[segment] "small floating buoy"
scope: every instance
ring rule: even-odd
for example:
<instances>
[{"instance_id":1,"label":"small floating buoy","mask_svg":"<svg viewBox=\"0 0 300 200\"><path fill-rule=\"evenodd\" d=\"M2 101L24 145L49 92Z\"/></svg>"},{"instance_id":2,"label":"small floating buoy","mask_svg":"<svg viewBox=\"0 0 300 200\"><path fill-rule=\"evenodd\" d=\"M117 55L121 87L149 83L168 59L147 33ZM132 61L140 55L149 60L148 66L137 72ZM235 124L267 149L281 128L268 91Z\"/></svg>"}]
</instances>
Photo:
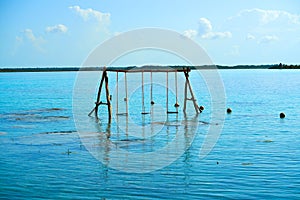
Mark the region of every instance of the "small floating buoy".
<instances>
[{"instance_id":1,"label":"small floating buoy","mask_svg":"<svg viewBox=\"0 0 300 200\"><path fill-rule=\"evenodd\" d=\"M177 102L174 104L174 108L175 106L176 108L180 106L179 105Z\"/></svg>"},{"instance_id":2,"label":"small floating buoy","mask_svg":"<svg viewBox=\"0 0 300 200\"><path fill-rule=\"evenodd\" d=\"M154 105L156 103L153 101L151 101L151 105Z\"/></svg>"},{"instance_id":3,"label":"small floating buoy","mask_svg":"<svg viewBox=\"0 0 300 200\"><path fill-rule=\"evenodd\" d=\"M232 109L231 108L227 108L227 112L229 115L232 111Z\"/></svg>"},{"instance_id":4,"label":"small floating buoy","mask_svg":"<svg viewBox=\"0 0 300 200\"><path fill-rule=\"evenodd\" d=\"M285 114L282 112L281 114L280 112L280 117L281 119L285 118Z\"/></svg>"}]
</instances>

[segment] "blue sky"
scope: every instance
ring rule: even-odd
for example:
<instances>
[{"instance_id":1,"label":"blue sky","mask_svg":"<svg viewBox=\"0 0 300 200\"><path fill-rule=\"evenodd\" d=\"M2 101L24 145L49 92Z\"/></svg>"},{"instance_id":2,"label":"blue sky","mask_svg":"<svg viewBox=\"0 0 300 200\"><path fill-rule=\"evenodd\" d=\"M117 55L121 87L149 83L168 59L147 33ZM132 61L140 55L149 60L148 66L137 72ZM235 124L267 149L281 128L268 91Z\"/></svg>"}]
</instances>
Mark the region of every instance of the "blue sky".
<instances>
[{"instance_id":1,"label":"blue sky","mask_svg":"<svg viewBox=\"0 0 300 200\"><path fill-rule=\"evenodd\" d=\"M68 0L64 1L56 0L0 0L0 24L1 28L0 35L1 40L0 51L0 66L4 67L19 66L57 66L66 65L70 66L81 65L92 50L102 42L122 32L145 27L155 27L173 30L191 38L204 48L215 64L233 65L240 64L257 64L280 63L278 62L300 64L300 1L294 0L232 0L222 1L212 0L208 1L194 0L165 0L139 1L128 0L124 1L108 0ZM136 65L145 64L152 61L138 59L130 55L127 59L122 59L116 64L127 65ZM178 61L172 56L164 56L160 64L174 64ZM156 59L155 63L160 62Z\"/></svg>"}]
</instances>

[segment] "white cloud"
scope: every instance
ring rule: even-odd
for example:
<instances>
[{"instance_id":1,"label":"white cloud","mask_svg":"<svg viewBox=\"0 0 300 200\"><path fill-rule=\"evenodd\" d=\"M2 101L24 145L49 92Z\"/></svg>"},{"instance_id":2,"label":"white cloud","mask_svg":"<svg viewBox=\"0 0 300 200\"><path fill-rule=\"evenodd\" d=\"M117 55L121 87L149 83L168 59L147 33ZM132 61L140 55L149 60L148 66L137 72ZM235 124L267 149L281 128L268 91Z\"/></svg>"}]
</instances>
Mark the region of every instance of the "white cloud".
<instances>
[{"instance_id":1,"label":"white cloud","mask_svg":"<svg viewBox=\"0 0 300 200\"><path fill-rule=\"evenodd\" d=\"M46 28L46 32L51 33L65 33L69 30L68 29L65 25L61 24L57 24L59 25L50 26Z\"/></svg>"},{"instance_id":2,"label":"white cloud","mask_svg":"<svg viewBox=\"0 0 300 200\"><path fill-rule=\"evenodd\" d=\"M265 10L257 8L253 8L255 9L246 9L239 12L237 16L228 18L231 19L233 19L237 17L245 17L246 19L249 18L251 19L256 18L258 19L259 24L264 25L273 22L279 22L291 24L300 24L300 15L292 14L286 11L278 10Z\"/></svg>"},{"instance_id":3,"label":"white cloud","mask_svg":"<svg viewBox=\"0 0 300 200\"><path fill-rule=\"evenodd\" d=\"M199 21L198 35L202 38L205 39L216 39L231 38L232 36L231 32L227 31L223 32L214 32L213 29L211 22L206 18L200 18Z\"/></svg>"},{"instance_id":4,"label":"white cloud","mask_svg":"<svg viewBox=\"0 0 300 200\"><path fill-rule=\"evenodd\" d=\"M262 37L259 43L270 43L276 41L280 40L279 39L277 36L273 35L267 35L263 37Z\"/></svg>"},{"instance_id":5,"label":"white cloud","mask_svg":"<svg viewBox=\"0 0 300 200\"><path fill-rule=\"evenodd\" d=\"M80 6L72 6L68 7L72 10L73 10L78 14L86 21L90 19L95 19L99 22L109 22L110 20L110 13L103 13L99 11L91 9L92 8L84 9L80 8Z\"/></svg>"},{"instance_id":6,"label":"white cloud","mask_svg":"<svg viewBox=\"0 0 300 200\"><path fill-rule=\"evenodd\" d=\"M198 32L196 30L190 29L183 32L183 34L184 36L191 39L197 36L198 34Z\"/></svg>"},{"instance_id":7,"label":"white cloud","mask_svg":"<svg viewBox=\"0 0 300 200\"><path fill-rule=\"evenodd\" d=\"M220 39L227 38L231 38L232 36L231 32L227 31L225 32L209 32L201 36L204 39Z\"/></svg>"},{"instance_id":8,"label":"white cloud","mask_svg":"<svg viewBox=\"0 0 300 200\"><path fill-rule=\"evenodd\" d=\"M25 29L24 32L24 36L25 34L26 38L33 42L37 40L37 39L34 35L32 30L30 29Z\"/></svg>"},{"instance_id":9,"label":"white cloud","mask_svg":"<svg viewBox=\"0 0 300 200\"><path fill-rule=\"evenodd\" d=\"M255 40L257 38L255 36L251 34L247 34L246 40Z\"/></svg>"},{"instance_id":10,"label":"white cloud","mask_svg":"<svg viewBox=\"0 0 300 200\"><path fill-rule=\"evenodd\" d=\"M210 21L206 18L200 18L198 23L199 25L198 31L200 35L201 34L202 35L212 31L212 26Z\"/></svg>"},{"instance_id":11,"label":"white cloud","mask_svg":"<svg viewBox=\"0 0 300 200\"><path fill-rule=\"evenodd\" d=\"M25 29L23 32L23 34L24 38L28 40L35 48L41 52L45 52L46 51L42 48L42 44L46 42L45 41L42 37L36 37L31 29ZM17 35L16 40L19 41L23 41L23 37L18 37Z\"/></svg>"}]
</instances>

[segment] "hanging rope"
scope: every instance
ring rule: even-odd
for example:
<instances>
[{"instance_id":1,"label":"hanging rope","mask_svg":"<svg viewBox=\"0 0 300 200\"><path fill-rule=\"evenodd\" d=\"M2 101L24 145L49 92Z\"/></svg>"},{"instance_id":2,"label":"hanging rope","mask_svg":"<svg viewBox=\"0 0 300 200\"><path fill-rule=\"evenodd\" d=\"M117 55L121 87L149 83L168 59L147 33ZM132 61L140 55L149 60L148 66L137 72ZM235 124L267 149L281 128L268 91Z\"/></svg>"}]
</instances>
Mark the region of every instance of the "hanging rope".
<instances>
[{"instance_id":1,"label":"hanging rope","mask_svg":"<svg viewBox=\"0 0 300 200\"><path fill-rule=\"evenodd\" d=\"M128 113L128 104L127 89L127 78L126 73L125 71L125 76L124 80L125 84L125 89L126 95L125 93L126 97L125 95L124 100L126 103L126 111L122 113L123 112L119 113L119 78L117 77L119 77L118 73L119 73L117 70L116 75L117 73L116 78L116 82L117 80L116 85L117 90L116 97L117 95L116 100L117 98L116 102L117 100L116 105L116 115L127 115Z\"/></svg>"},{"instance_id":2,"label":"hanging rope","mask_svg":"<svg viewBox=\"0 0 300 200\"><path fill-rule=\"evenodd\" d=\"M154 105L155 103L153 100L153 84L152 77L152 73L151 71L150 76L151 86L150 91L151 105Z\"/></svg>"},{"instance_id":3,"label":"hanging rope","mask_svg":"<svg viewBox=\"0 0 300 200\"><path fill-rule=\"evenodd\" d=\"M144 74L142 71L142 113L145 113L144 97Z\"/></svg>"},{"instance_id":4,"label":"hanging rope","mask_svg":"<svg viewBox=\"0 0 300 200\"><path fill-rule=\"evenodd\" d=\"M126 101L126 113L128 116L128 94L127 79L127 74L125 71L125 90L126 96L124 100Z\"/></svg>"},{"instance_id":5,"label":"hanging rope","mask_svg":"<svg viewBox=\"0 0 300 200\"><path fill-rule=\"evenodd\" d=\"M116 93L116 97L117 95L116 100L116 114L120 113L118 111L119 106L118 105L119 99L118 90L119 92L118 85L118 71L116 74L116 91L117 89Z\"/></svg>"},{"instance_id":6,"label":"hanging rope","mask_svg":"<svg viewBox=\"0 0 300 200\"><path fill-rule=\"evenodd\" d=\"M169 97L168 96L169 92L168 91L168 81L169 83L168 78L168 72L166 72L166 104L167 114L177 114L178 113L178 109L177 108L179 107L174 106L176 107L176 111L169 111L168 106L168 101ZM176 81L175 79L176 83L177 83L177 79ZM176 88L177 90L177 86L176 84ZM177 96L176 94L176 98L177 100ZM175 106L177 104L176 102ZM174 78L176 79L176 77Z\"/></svg>"},{"instance_id":7,"label":"hanging rope","mask_svg":"<svg viewBox=\"0 0 300 200\"><path fill-rule=\"evenodd\" d=\"M175 102L174 106L178 112L179 103L178 105L178 87L177 74L177 70L175 73L175 84L176 98L176 104Z\"/></svg>"},{"instance_id":8,"label":"hanging rope","mask_svg":"<svg viewBox=\"0 0 300 200\"><path fill-rule=\"evenodd\" d=\"M166 106L167 114L169 112L168 109L168 72L166 72Z\"/></svg>"},{"instance_id":9,"label":"hanging rope","mask_svg":"<svg viewBox=\"0 0 300 200\"><path fill-rule=\"evenodd\" d=\"M150 114L147 112L145 112L145 105L144 90L144 72L142 72L142 113L140 114Z\"/></svg>"}]
</instances>

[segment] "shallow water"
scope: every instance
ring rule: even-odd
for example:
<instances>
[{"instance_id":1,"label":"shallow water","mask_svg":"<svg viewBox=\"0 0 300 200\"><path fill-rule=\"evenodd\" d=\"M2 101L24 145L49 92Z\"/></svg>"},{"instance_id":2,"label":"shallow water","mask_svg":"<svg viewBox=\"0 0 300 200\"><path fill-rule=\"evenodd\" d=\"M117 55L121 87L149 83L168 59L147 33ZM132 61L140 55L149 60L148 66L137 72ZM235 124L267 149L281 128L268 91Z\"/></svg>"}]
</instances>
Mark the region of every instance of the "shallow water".
<instances>
[{"instance_id":1,"label":"shallow water","mask_svg":"<svg viewBox=\"0 0 300 200\"><path fill-rule=\"evenodd\" d=\"M141 109L140 89L133 93L129 106L133 124L127 123L126 116L115 117L111 126L107 126L107 112L105 108L101 108L100 122L96 122L95 118L86 115L92 109L97 87L88 80L81 86L87 91L82 101L91 100L90 104L80 107L73 99L73 89L76 78L76 72L44 73L0 73L0 196L9 199L154 199L206 199L210 198L239 199L300 199L300 116L299 112L300 98L299 88L300 82L300 70L220 70L226 93L226 105L234 111L225 117L224 127L212 151L203 159L199 159L199 152L210 127L216 127L222 125L212 119L211 99L203 81L191 74L191 82L199 104L206 106L204 112L196 117L192 114L185 118L181 112L177 115L161 116L161 105L165 106L164 98L157 98L165 95L165 88L158 84L154 93L156 103L150 115L140 116ZM166 160L166 156L177 158L169 165L147 173L130 172L130 169L140 169L149 167L147 163L158 164ZM146 160L147 155L160 150L172 143L176 138L180 139L176 149ZM140 154L144 158L129 161L114 153L120 151ZM88 77L99 79L99 75L86 72ZM170 110L174 102L174 94L170 94ZM72 106L78 107L82 112L79 117ZM279 112L287 114L285 119L279 119ZM110 77L111 86L115 86L115 77ZM124 111L124 102L120 101L120 112ZM141 81L129 76L129 81ZM152 107L147 104L145 109L150 111ZM116 169L116 165L125 168L123 170ZM116 96L112 91L114 104ZM149 93L144 96L149 101ZM140 135L132 135L135 130ZM149 91L149 85L143 89ZM74 118L80 121L74 122ZM81 124L86 125L82 129ZM183 154L178 154L183 150ZM136 129L132 130L133 125Z\"/></svg>"}]
</instances>

